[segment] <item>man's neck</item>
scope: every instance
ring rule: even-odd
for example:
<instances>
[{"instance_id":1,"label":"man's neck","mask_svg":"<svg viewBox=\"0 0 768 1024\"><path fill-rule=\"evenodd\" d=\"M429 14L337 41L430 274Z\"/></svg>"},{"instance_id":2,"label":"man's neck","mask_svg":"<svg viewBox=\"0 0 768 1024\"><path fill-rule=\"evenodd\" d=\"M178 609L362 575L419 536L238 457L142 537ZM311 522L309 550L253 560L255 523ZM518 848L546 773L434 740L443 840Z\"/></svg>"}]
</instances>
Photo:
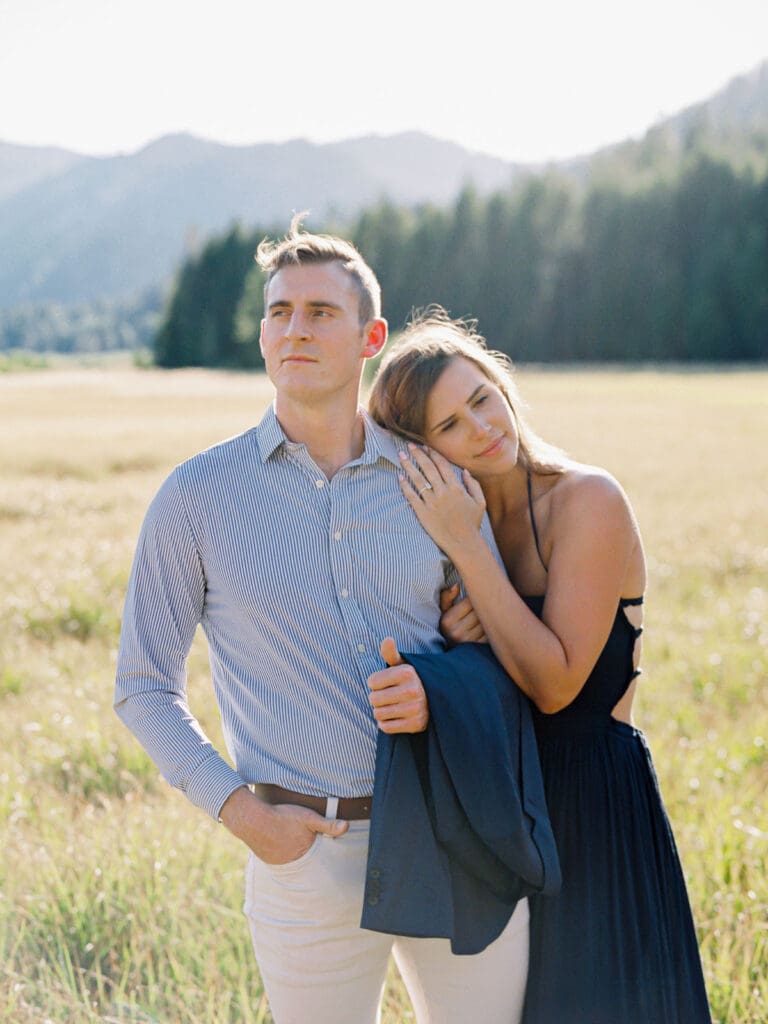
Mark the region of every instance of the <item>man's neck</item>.
<instances>
[{"instance_id":1,"label":"man's neck","mask_svg":"<svg viewBox=\"0 0 768 1024\"><path fill-rule=\"evenodd\" d=\"M339 469L363 453L365 437L363 419L357 403L357 395L354 402L341 404L337 401L327 406L305 406L283 399L278 395L275 401L275 412L283 432L290 441L305 445L314 462L330 480Z\"/></svg>"}]
</instances>

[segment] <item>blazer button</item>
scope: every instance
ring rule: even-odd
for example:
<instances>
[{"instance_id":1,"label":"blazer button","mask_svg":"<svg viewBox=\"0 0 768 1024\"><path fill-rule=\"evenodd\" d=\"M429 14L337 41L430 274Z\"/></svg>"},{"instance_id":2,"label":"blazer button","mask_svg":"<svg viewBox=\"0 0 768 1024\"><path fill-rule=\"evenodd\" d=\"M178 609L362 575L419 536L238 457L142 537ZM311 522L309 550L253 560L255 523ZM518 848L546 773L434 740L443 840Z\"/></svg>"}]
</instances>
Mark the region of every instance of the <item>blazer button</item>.
<instances>
[{"instance_id":1,"label":"blazer button","mask_svg":"<svg viewBox=\"0 0 768 1024\"><path fill-rule=\"evenodd\" d=\"M379 901L379 897L375 895L372 895L367 898L367 903L372 906L377 905Z\"/></svg>"},{"instance_id":2,"label":"blazer button","mask_svg":"<svg viewBox=\"0 0 768 1024\"><path fill-rule=\"evenodd\" d=\"M376 868L374 868L370 870L369 875L370 878L379 878L380 876L380 870Z\"/></svg>"}]
</instances>

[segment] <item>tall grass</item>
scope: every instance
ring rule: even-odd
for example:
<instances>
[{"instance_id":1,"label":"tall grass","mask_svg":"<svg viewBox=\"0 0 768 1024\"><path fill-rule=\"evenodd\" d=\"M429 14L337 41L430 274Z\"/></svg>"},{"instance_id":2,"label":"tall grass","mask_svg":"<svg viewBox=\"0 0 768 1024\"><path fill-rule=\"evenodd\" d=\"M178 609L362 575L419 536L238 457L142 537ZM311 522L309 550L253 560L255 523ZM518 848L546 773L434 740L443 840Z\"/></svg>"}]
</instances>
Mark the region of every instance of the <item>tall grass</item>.
<instances>
[{"instance_id":1,"label":"tall grass","mask_svg":"<svg viewBox=\"0 0 768 1024\"><path fill-rule=\"evenodd\" d=\"M147 501L172 465L198 449L252 425L272 394L262 378L197 371L69 370L4 374L0 384L0 566L0 1018L17 1024L115 1022L222 1024L270 1021L241 910L244 848L167 786L110 709L121 603L135 538ZM539 431L579 458L606 466L621 479L638 513L650 559L644 666L636 715L650 743L688 878L715 1019L730 1024L757 1024L768 1019L768 696L768 537L766 509L768 472L768 373L586 372L526 371L520 381ZM191 701L210 736L222 744L202 640L196 640L189 667ZM407 998L394 970L386 993L385 1024L411 1019Z\"/></svg>"}]
</instances>

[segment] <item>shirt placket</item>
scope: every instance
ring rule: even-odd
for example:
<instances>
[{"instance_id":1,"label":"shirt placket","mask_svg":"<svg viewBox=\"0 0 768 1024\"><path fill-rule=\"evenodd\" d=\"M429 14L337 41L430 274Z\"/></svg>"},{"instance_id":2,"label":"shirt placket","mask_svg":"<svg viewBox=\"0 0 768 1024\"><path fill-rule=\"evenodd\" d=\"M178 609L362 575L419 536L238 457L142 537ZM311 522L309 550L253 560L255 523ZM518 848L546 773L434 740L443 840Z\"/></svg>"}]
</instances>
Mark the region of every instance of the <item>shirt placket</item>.
<instances>
[{"instance_id":1,"label":"shirt placket","mask_svg":"<svg viewBox=\"0 0 768 1024\"><path fill-rule=\"evenodd\" d=\"M337 603L345 625L350 646L357 656L365 662L369 660L373 646L369 625L360 605L360 586L355 573L355 563L351 546L354 541L352 498L354 468L341 470L327 485L330 503L329 537L331 574L336 591Z\"/></svg>"}]
</instances>

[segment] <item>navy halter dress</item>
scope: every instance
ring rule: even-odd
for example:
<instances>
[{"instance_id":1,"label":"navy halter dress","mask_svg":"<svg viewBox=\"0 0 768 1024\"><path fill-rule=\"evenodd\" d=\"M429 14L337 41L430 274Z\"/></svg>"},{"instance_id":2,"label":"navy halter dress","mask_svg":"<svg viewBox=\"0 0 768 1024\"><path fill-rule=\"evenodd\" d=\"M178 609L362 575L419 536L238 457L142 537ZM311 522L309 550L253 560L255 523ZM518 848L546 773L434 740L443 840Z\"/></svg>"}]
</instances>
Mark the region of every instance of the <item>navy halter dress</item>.
<instances>
[{"instance_id":1,"label":"navy halter dress","mask_svg":"<svg viewBox=\"0 0 768 1024\"><path fill-rule=\"evenodd\" d=\"M530 963L523 1024L711 1024L696 936L682 870L648 747L640 731L612 717L612 711L637 673L632 660L639 630L626 618L625 606L642 603L642 599L621 600L608 640L583 688L570 705L552 716L533 711L548 809L561 864L563 884L558 896L530 896L531 922ZM540 617L543 597L529 597L525 603ZM531 501L531 518L538 545Z\"/></svg>"}]
</instances>

